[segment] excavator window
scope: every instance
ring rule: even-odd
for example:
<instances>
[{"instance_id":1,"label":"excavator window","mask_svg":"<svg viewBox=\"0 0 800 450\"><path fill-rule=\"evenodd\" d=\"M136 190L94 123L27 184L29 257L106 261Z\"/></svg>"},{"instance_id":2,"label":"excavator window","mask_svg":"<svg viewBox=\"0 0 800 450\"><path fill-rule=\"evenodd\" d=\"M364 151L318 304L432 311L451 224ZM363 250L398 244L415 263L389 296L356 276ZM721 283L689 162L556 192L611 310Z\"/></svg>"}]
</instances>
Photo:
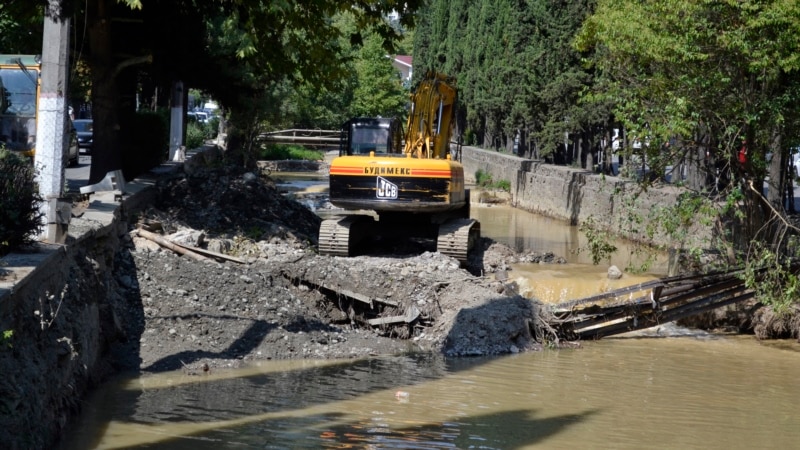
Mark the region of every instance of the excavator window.
<instances>
[{"instance_id":1,"label":"excavator window","mask_svg":"<svg viewBox=\"0 0 800 450\"><path fill-rule=\"evenodd\" d=\"M377 154L387 153L389 131L387 128L375 127L354 127L352 135L352 142L351 147L354 154L369 154L372 150Z\"/></svg>"},{"instance_id":2,"label":"excavator window","mask_svg":"<svg viewBox=\"0 0 800 450\"><path fill-rule=\"evenodd\" d=\"M402 125L397 119L383 118L355 118L347 122L343 127L344 134L340 154L355 155L367 155L371 152L378 154L399 154L402 150Z\"/></svg>"}]
</instances>

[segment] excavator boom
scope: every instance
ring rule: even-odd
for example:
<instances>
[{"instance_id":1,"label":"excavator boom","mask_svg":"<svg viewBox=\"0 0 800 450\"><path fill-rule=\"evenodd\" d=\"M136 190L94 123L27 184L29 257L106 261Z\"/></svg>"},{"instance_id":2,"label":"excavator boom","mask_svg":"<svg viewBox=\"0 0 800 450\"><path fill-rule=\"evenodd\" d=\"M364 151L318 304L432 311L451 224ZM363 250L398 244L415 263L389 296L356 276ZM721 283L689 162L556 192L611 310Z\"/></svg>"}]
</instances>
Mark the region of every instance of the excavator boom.
<instances>
[{"instance_id":1,"label":"excavator boom","mask_svg":"<svg viewBox=\"0 0 800 450\"><path fill-rule=\"evenodd\" d=\"M445 159L449 153L449 145L452 132L457 95L453 79L441 74L429 73L418 85L411 95L411 108L406 128L406 135L404 152L412 154L418 158L434 158Z\"/></svg>"}]
</instances>

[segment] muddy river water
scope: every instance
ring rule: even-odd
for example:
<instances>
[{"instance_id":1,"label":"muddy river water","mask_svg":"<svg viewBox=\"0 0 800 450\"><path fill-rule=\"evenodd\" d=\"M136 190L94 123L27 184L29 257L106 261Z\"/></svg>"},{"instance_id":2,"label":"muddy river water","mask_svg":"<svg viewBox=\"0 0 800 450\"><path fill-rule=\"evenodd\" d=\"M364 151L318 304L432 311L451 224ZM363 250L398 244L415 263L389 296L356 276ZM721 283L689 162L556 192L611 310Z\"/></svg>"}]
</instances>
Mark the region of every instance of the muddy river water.
<instances>
[{"instance_id":1,"label":"muddy river water","mask_svg":"<svg viewBox=\"0 0 800 450\"><path fill-rule=\"evenodd\" d=\"M625 336L584 343L581 349L529 353L490 358L444 359L430 356L378 358L354 361L268 361L243 369L215 372L206 376L188 376L178 372L118 379L103 386L85 402L83 415L61 448L236 449L356 448L361 449L562 449L585 448L642 449L715 449L798 448L800 441L800 344L786 341L759 343L749 336L721 336L671 327L667 337ZM524 292L551 302L577 298L615 287L605 276L608 264L593 266L588 255L575 253L584 238L575 227L505 207L477 206L472 214L481 220L483 234L521 249L549 251L568 259L568 265L517 265L511 272ZM618 282L630 284L664 274L666 262L661 259L645 275L627 275ZM622 269L631 263L630 249L620 242L623 255L610 261Z\"/></svg>"}]
</instances>

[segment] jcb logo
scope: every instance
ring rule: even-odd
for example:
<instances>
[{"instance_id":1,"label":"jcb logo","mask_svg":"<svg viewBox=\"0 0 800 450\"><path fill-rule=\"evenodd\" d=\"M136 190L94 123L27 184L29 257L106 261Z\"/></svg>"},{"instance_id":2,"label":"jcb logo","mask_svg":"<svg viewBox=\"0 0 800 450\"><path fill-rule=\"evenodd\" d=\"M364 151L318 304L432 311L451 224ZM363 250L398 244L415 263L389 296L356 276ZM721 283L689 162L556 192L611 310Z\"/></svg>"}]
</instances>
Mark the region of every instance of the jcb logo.
<instances>
[{"instance_id":1,"label":"jcb logo","mask_svg":"<svg viewBox=\"0 0 800 450\"><path fill-rule=\"evenodd\" d=\"M377 198L382 199L397 199L398 195L398 187L386 179L381 177L377 177Z\"/></svg>"}]
</instances>

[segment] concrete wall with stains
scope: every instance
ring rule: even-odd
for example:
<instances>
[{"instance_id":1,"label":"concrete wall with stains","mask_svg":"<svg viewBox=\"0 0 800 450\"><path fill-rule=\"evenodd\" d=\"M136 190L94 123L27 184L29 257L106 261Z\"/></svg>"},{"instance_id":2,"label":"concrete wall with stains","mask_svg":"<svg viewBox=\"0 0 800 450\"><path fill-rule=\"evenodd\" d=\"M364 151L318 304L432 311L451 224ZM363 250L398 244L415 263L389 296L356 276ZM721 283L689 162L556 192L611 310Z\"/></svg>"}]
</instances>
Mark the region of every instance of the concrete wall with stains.
<instances>
[{"instance_id":1,"label":"concrete wall with stains","mask_svg":"<svg viewBox=\"0 0 800 450\"><path fill-rule=\"evenodd\" d=\"M659 225L663 224L665 216L671 214L667 208L674 206L678 203L680 195L686 191L678 187L667 184L642 190L635 181L617 177L601 175L584 169L547 164L480 148L464 146L462 150L462 163L465 169L465 177L468 183L474 183L479 170L490 174L495 181L506 180L510 182L513 206L542 215L563 220L571 224L579 225L590 219L604 228L624 238L670 248L687 247L709 248L712 237L712 227L694 221L681 233L685 241L679 241L673 236L668 236Z\"/></svg>"}]
</instances>

